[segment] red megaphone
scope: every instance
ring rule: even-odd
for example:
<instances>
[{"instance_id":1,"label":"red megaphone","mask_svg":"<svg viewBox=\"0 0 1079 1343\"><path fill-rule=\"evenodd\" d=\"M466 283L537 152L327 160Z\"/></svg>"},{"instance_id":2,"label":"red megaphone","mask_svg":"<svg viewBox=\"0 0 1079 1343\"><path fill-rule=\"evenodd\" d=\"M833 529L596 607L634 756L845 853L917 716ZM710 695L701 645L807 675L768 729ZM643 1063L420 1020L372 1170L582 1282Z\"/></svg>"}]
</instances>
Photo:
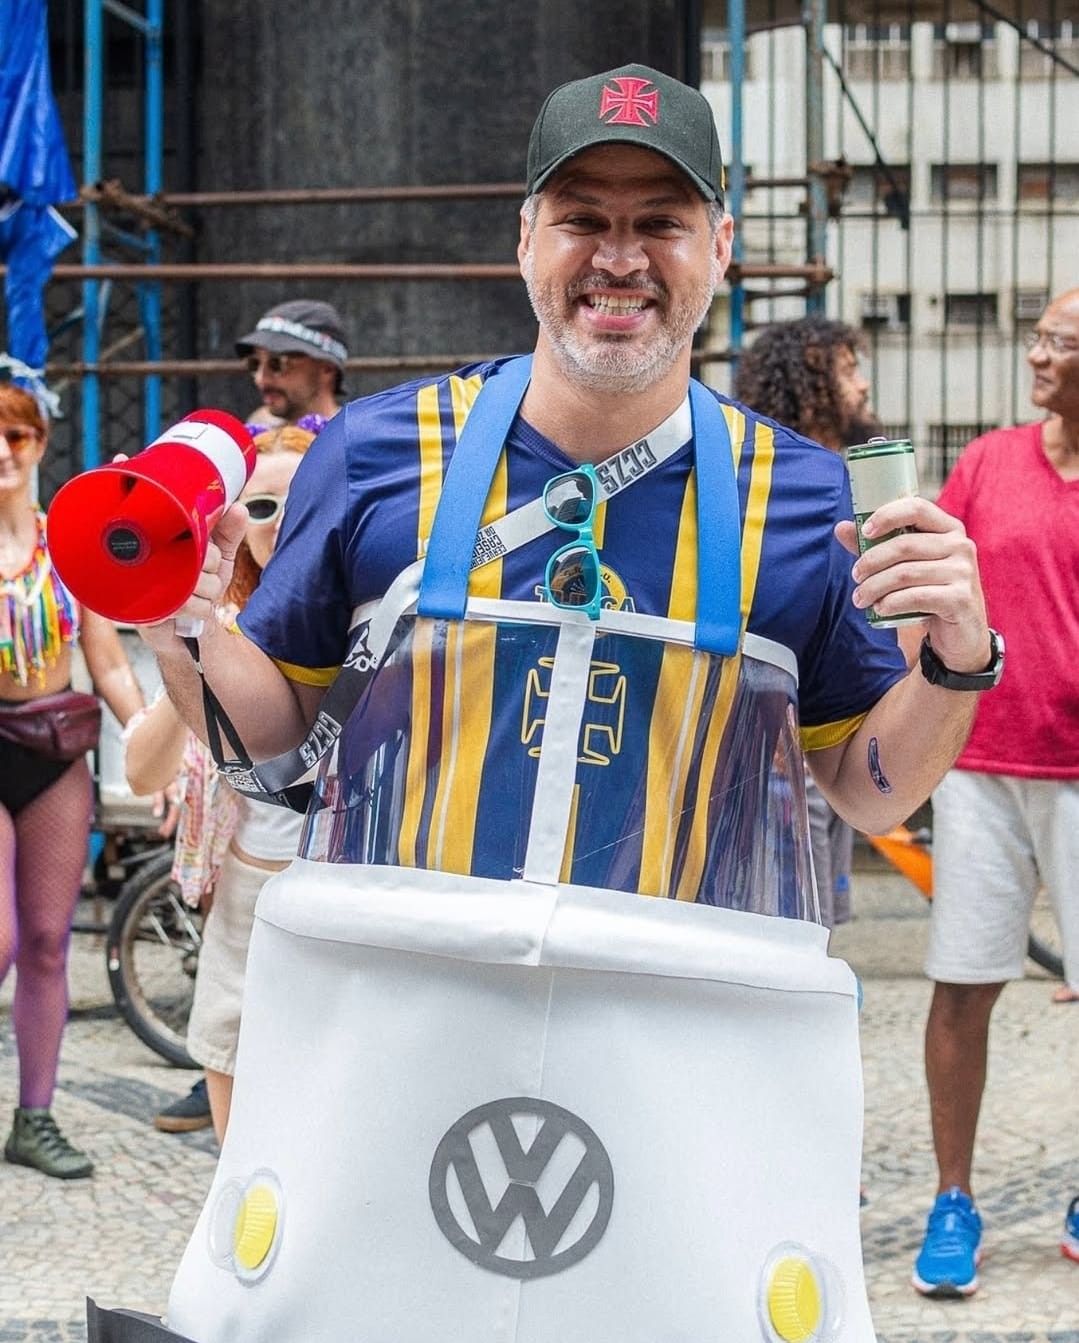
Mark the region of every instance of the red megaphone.
<instances>
[{"instance_id":1,"label":"red megaphone","mask_svg":"<svg viewBox=\"0 0 1079 1343\"><path fill-rule=\"evenodd\" d=\"M206 408L192 413L170 428L133 459L92 468L68 482L56 493L47 516L48 553L61 580L82 605L114 621L138 624L163 620L174 614L194 592L205 556L211 530L227 507L236 500L251 475L257 455L250 433L238 419L225 412Z\"/></svg>"}]
</instances>

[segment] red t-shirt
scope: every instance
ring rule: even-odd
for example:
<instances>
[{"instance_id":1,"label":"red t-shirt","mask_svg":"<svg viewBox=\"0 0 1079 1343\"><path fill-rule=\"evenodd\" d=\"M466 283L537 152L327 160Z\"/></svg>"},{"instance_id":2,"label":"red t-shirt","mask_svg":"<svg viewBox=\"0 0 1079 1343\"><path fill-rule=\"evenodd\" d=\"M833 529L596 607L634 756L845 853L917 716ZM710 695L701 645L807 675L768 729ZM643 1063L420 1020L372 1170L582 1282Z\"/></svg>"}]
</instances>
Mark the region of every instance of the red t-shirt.
<instances>
[{"instance_id":1,"label":"red t-shirt","mask_svg":"<svg viewBox=\"0 0 1079 1343\"><path fill-rule=\"evenodd\" d=\"M1036 423L987 433L967 446L938 497L939 506L961 520L977 545L980 571L991 625L1003 633L1006 645L1004 677L998 687L980 696L973 730L956 766L968 770L1041 778L1079 778L1079 480L1063 481L1042 450L1042 424Z\"/></svg>"}]
</instances>

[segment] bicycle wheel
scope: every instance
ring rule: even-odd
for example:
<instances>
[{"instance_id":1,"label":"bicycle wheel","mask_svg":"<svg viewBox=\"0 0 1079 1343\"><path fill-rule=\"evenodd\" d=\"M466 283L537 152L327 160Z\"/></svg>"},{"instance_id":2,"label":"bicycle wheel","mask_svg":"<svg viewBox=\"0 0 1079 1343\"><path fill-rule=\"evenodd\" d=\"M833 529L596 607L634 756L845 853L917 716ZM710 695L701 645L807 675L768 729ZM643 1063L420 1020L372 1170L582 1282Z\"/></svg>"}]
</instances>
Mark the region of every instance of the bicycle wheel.
<instances>
[{"instance_id":1,"label":"bicycle wheel","mask_svg":"<svg viewBox=\"0 0 1079 1343\"><path fill-rule=\"evenodd\" d=\"M185 906L171 877L172 853L164 852L147 861L122 888L109 927L106 952L109 982L117 1007L136 1036L161 1056L182 1068L198 1067L187 1052L185 1041L201 939L201 915Z\"/></svg>"},{"instance_id":2,"label":"bicycle wheel","mask_svg":"<svg viewBox=\"0 0 1079 1343\"><path fill-rule=\"evenodd\" d=\"M1036 898L1031 921L1031 929L1028 945L1028 955L1034 962L1052 976L1064 979L1064 969L1059 934L1051 906L1044 888Z\"/></svg>"}]
</instances>

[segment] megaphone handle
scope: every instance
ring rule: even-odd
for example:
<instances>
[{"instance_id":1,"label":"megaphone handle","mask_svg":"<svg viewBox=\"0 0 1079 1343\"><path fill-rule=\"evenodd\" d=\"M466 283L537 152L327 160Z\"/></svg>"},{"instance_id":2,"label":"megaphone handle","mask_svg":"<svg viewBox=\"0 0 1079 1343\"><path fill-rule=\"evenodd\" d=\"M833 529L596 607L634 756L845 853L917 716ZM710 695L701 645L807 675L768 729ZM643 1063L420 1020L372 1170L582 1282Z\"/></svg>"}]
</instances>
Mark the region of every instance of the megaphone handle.
<instances>
[{"instance_id":1,"label":"megaphone handle","mask_svg":"<svg viewBox=\"0 0 1079 1343\"><path fill-rule=\"evenodd\" d=\"M175 625L176 634L182 638L197 638L203 633L204 623L200 618L176 618Z\"/></svg>"}]
</instances>

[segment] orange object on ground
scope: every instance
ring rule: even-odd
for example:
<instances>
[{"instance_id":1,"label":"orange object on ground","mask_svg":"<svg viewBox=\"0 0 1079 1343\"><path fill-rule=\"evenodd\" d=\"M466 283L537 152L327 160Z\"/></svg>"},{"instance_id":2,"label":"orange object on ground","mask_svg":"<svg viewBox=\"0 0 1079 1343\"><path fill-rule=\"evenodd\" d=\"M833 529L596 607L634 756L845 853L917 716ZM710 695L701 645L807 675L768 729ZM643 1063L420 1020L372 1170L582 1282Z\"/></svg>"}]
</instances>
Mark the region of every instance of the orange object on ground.
<instances>
[{"instance_id":1,"label":"orange object on ground","mask_svg":"<svg viewBox=\"0 0 1079 1343\"><path fill-rule=\"evenodd\" d=\"M882 854L928 898L932 897L932 855L926 847L920 843L907 826L901 825L884 835L867 835L868 842Z\"/></svg>"}]
</instances>

